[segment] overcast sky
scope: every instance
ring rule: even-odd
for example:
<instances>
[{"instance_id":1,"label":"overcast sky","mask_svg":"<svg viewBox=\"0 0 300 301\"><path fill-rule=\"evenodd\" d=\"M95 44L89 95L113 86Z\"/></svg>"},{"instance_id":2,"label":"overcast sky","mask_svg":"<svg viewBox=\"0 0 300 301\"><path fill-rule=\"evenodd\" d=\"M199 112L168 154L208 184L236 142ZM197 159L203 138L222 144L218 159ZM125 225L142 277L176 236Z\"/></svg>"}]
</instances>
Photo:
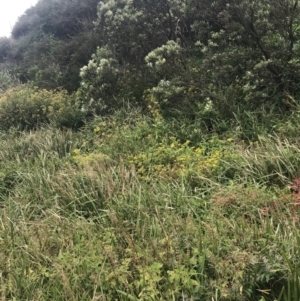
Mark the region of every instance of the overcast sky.
<instances>
[{"instance_id":1,"label":"overcast sky","mask_svg":"<svg viewBox=\"0 0 300 301\"><path fill-rule=\"evenodd\" d=\"M19 16L23 14L26 10L27 9L34 5L39 1L37 0L0 0L0 37L6 36L10 36L11 30L13 26L17 20Z\"/></svg>"}]
</instances>

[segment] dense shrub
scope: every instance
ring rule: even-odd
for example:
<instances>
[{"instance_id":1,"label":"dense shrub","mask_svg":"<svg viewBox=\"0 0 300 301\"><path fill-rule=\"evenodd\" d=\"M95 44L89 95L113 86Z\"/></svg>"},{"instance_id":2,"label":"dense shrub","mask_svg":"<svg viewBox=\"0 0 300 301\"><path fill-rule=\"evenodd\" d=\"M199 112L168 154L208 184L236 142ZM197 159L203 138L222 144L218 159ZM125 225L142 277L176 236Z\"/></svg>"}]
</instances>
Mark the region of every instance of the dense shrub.
<instances>
[{"instance_id":1,"label":"dense shrub","mask_svg":"<svg viewBox=\"0 0 300 301\"><path fill-rule=\"evenodd\" d=\"M21 130L28 129L33 129L46 124L52 124L57 127L78 127L82 122L83 114L75 107L73 98L65 91L38 90L38 89L29 85L21 85L10 89L0 95L0 130L7 130L11 128L17 128Z\"/></svg>"}]
</instances>

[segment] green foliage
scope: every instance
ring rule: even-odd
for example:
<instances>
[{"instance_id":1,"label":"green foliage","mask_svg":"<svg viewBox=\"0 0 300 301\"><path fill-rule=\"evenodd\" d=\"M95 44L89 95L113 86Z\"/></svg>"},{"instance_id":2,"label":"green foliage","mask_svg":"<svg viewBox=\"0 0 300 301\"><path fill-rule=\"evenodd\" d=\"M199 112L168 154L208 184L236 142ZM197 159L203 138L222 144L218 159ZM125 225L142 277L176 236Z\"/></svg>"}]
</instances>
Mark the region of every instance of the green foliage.
<instances>
[{"instance_id":1,"label":"green foliage","mask_svg":"<svg viewBox=\"0 0 300 301\"><path fill-rule=\"evenodd\" d=\"M12 70L16 76L23 82L34 81L37 86L48 89L64 88L71 92L76 90L79 86L80 79L79 74L80 68L87 63L90 57L95 51L99 43L99 35L93 30L94 26L93 22L97 17L97 0L77 1L63 0L55 1L52 0L48 1L40 1L34 6L29 9L19 18L12 31L13 38L10 54L7 61L18 66Z\"/></svg>"},{"instance_id":2,"label":"green foliage","mask_svg":"<svg viewBox=\"0 0 300 301\"><path fill-rule=\"evenodd\" d=\"M172 75L174 89L167 94L180 94L177 90L177 86L181 90L182 85L179 74L183 67L177 58L182 58L180 52L180 44L187 45L191 32L184 14L186 6L182 1L172 0L150 2L142 0L135 1L119 0L117 1L104 1L99 3L98 8L98 18L96 26L97 31L101 36L101 47L105 47L110 50L114 59L118 62L120 71L118 84L120 88L118 96L116 96L117 90L115 93L116 98L128 98L133 103L143 104L143 94L148 89L155 88L161 80L170 80L167 75ZM157 60L163 68L160 71L148 69L145 62L146 55L149 61ZM172 107L178 106L180 95L176 95L176 103ZM166 56L168 59L166 65L162 66L165 62ZM180 65L180 70L175 68ZM159 91L157 92L163 95L163 92ZM175 66L171 65L176 61Z\"/></svg>"},{"instance_id":3,"label":"green foliage","mask_svg":"<svg viewBox=\"0 0 300 301\"><path fill-rule=\"evenodd\" d=\"M9 71L5 70L1 71L0 72L0 93L2 93L6 91L7 89L17 85L20 83L15 76L11 75Z\"/></svg>"},{"instance_id":4,"label":"green foliage","mask_svg":"<svg viewBox=\"0 0 300 301\"><path fill-rule=\"evenodd\" d=\"M262 105L282 110L296 107L298 91L298 21L299 8L296 2L274 3L269 0L250 2L246 0L226 3L222 1L198 1L190 0L186 2L175 0L154 1L138 0L133 1L123 0L98 2L95 0L83 1L58 0L60 1L40 1L36 6L31 8L20 18L13 31L14 41L3 40L0 49L3 59L16 68L8 71L24 82L32 79L39 87L50 89L63 88L74 92L79 86L80 81L79 97L89 114L101 114L116 109L124 99L134 104L149 106L164 117L184 115L192 119L200 115L206 115L207 128L212 128L209 115L217 119L234 119L237 112L246 109L260 109ZM212 114L204 114L208 104L211 108Z\"/></svg>"},{"instance_id":5,"label":"green foliage","mask_svg":"<svg viewBox=\"0 0 300 301\"><path fill-rule=\"evenodd\" d=\"M96 28L101 32L103 39L103 46L106 44L123 64L128 63L139 67L143 64L144 58L149 52L171 40L176 40L177 37L182 39L189 29L186 23L184 12L186 6L182 1L174 0L152 1L138 0L134 1L124 0L119 0L115 1L109 0L99 2L98 9L98 18Z\"/></svg>"},{"instance_id":6,"label":"green foliage","mask_svg":"<svg viewBox=\"0 0 300 301\"><path fill-rule=\"evenodd\" d=\"M1 130L7 130L11 128L17 128L21 130L28 129L33 129L51 123L55 126L60 127L73 127L75 128L81 125L83 120L83 113L76 107L73 98L65 91L59 91L59 92L44 90L39 90L28 85L20 85L7 91L0 95L0 114L1 118L0 125Z\"/></svg>"},{"instance_id":7,"label":"green foliage","mask_svg":"<svg viewBox=\"0 0 300 301\"><path fill-rule=\"evenodd\" d=\"M3 38L0 38L0 63L3 63L10 58L12 49L12 40L8 38L4 37L1 37Z\"/></svg>"},{"instance_id":8,"label":"green foliage","mask_svg":"<svg viewBox=\"0 0 300 301\"><path fill-rule=\"evenodd\" d=\"M197 45L204 56L198 81L208 89L203 89L203 94L208 96L215 102L219 102L223 97L228 86L233 86L236 91L237 100L229 99L225 101L229 104L235 101L245 101L248 106L258 106L262 103L272 103L284 107L285 98L289 95L297 95L298 91L298 54L297 45L299 36L298 27L299 6L297 1L287 1L283 4L279 1L246 1L230 2L226 5L221 1L210 2L206 1L196 4L192 1L190 5L194 5L202 12L198 16L199 20L194 23L193 27L199 38ZM210 22L204 23L209 18Z\"/></svg>"},{"instance_id":9,"label":"green foliage","mask_svg":"<svg viewBox=\"0 0 300 301\"><path fill-rule=\"evenodd\" d=\"M91 22L96 16L96 10L98 2L97 0L88 0L84 2L80 1L61 0L57 1L53 0L41 0L34 6L26 10L24 14L20 16L12 31L12 35L16 40L22 36L30 35L32 32L40 30L47 34L53 35L60 39L66 39L77 34L83 30L87 22Z\"/></svg>"}]
</instances>

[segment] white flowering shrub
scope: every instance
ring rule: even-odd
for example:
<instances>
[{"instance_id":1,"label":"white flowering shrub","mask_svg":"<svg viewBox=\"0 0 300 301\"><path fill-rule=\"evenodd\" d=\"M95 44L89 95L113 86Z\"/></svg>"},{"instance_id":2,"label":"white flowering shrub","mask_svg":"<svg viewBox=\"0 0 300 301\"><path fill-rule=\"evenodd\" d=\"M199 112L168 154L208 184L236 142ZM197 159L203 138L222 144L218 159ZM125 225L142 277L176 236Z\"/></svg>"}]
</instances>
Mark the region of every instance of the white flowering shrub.
<instances>
[{"instance_id":1,"label":"white flowering shrub","mask_svg":"<svg viewBox=\"0 0 300 301\"><path fill-rule=\"evenodd\" d=\"M184 87L176 85L176 83L172 83L169 81L161 80L157 86L152 88L151 91L154 96L159 100L161 101L162 105L164 104L168 104L170 101L171 100L182 94L184 90Z\"/></svg>"},{"instance_id":2,"label":"white flowering shrub","mask_svg":"<svg viewBox=\"0 0 300 301\"><path fill-rule=\"evenodd\" d=\"M148 103L148 107L153 108L155 103L155 108L161 110L163 114L169 112L170 108L178 109L184 97L184 92L186 89L184 80L179 78L177 74L183 74L184 70L182 53L183 51L180 45L176 42L171 40L164 45L155 49L148 54L145 58L147 65L157 77L158 81L157 85L148 91L147 99Z\"/></svg>"},{"instance_id":3,"label":"white flowering shrub","mask_svg":"<svg viewBox=\"0 0 300 301\"><path fill-rule=\"evenodd\" d=\"M113 105L111 102L113 101L116 90L119 73L116 62L111 56L112 56L111 52L106 48L98 48L96 52L87 65L80 69L81 85L79 91L79 97L83 111L95 114L101 114L109 110Z\"/></svg>"},{"instance_id":4,"label":"white flowering shrub","mask_svg":"<svg viewBox=\"0 0 300 301\"><path fill-rule=\"evenodd\" d=\"M172 41L169 41L164 45L155 49L148 54L145 58L145 60L148 66L161 73L165 76L169 73L172 74L173 68L169 68L172 66L178 69L178 63L180 63L180 57L182 50L181 46L177 43L175 41L171 40Z\"/></svg>"}]
</instances>

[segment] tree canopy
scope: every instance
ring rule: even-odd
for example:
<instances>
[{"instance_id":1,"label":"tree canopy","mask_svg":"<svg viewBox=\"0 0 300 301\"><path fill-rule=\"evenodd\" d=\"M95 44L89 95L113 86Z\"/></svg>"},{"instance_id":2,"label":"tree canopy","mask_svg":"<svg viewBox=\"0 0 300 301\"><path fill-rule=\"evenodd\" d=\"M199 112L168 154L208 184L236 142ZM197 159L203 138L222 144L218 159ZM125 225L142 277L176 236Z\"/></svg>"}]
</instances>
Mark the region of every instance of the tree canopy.
<instances>
[{"instance_id":1,"label":"tree canopy","mask_svg":"<svg viewBox=\"0 0 300 301\"><path fill-rule=\"evenodd\" d=\"M19 19L15 25L10 39L2 38L0 42L0 64L22 82L31 81L42 88L65 88L71 92L79 90L82 96L82 103L95 103L96 106L111 109L119 104L117 100L126 97L134 103L150 106L154 103L167 114L175 110L187 114L194 111L203 109L208 103L218 110L230 112L240 105L255 107L262 105L271 105L286 109L293 106L299 94L299 4L297 0L253 0L215 0L102 0L40 0L37 5L27 10ZM117 76L108 75L108 68L112 68ZM99 53L106 53L105 58L99 57ZM106 58L106 71L102 68Z\"/></svg>"}]
</instances>

